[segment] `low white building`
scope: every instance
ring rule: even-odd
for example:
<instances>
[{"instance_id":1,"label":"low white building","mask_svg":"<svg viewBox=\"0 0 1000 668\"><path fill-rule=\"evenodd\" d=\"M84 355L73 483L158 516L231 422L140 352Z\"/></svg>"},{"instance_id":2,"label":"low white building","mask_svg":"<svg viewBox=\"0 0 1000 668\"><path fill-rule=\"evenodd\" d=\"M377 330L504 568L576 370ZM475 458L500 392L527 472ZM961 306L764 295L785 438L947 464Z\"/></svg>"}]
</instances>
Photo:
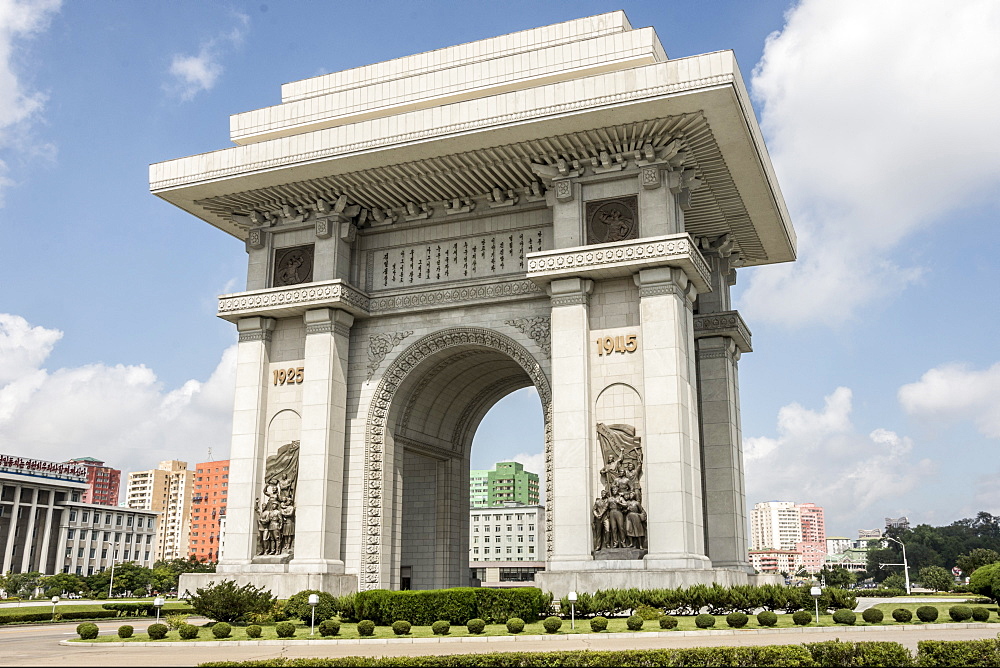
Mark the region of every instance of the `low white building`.
<instances>
[{"instance_id":1,"label":"low white building","mask_svg":"<svg viewBox=\"0 0 1000 668\"><path fill-rule=\"evenodd\" d=\"M539 505L504 504L506 505L470 509L469 563L472 583L493 587L534 585L534 573L544 570L545 508Z\"/></svg>"},{"instance_id":2,"label":"low white building","mask_svg":"<svg viewBox=\"0 0 1000 668\"><path fill-rule=\"evenodd\" d=\"M783 550L774 549L770 550L749 550L749 559L751 564L758 573L765 573L794 575L803 568L804 564L802 552L792 550Z\"/></svg>"}]
</instances>

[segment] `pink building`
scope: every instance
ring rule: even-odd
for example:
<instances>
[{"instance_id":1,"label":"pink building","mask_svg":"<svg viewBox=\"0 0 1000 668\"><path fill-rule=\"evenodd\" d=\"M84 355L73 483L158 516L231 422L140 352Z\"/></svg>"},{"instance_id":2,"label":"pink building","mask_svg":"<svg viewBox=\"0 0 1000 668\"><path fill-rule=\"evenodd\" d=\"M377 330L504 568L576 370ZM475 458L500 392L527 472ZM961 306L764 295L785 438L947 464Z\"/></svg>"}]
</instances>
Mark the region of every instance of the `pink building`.
<instances>
[{"instance_id":1,"label":"pink building","mask_svg":"<svg viewBox=\"0 0 1000 668\"><path fill-rule=\"evenodd\" d=\"M796 544L796 550L802 554L802 562L806 570L812 573L819 572L823 567L827 553L824 514L824 509L813 503L802 503L795 506L799 513L800 517L802 540Z\"/></svg>"}]
</instances>

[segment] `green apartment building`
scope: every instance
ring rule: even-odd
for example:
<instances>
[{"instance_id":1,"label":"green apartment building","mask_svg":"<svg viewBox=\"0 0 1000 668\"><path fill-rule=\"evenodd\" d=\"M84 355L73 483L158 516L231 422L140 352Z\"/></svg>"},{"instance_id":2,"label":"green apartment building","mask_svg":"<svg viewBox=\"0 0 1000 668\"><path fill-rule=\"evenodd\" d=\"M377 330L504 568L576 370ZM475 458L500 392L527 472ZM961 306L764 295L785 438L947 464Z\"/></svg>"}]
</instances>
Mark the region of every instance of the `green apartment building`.
<instances>
[{"instance_id":1,"label":"green apartment building","mask_svg":"<svg viewBox=\"0 0 1000 668\"><path fill-rule=\"evenodd\" d=\"M537 474L524 470L523 465L516 462L498 462L492 470L471 470L470 475L470 506L474 508L502 505L506 503L516 503L524 505L539 505L539 479Z\"/></svg>"}]
</instances>

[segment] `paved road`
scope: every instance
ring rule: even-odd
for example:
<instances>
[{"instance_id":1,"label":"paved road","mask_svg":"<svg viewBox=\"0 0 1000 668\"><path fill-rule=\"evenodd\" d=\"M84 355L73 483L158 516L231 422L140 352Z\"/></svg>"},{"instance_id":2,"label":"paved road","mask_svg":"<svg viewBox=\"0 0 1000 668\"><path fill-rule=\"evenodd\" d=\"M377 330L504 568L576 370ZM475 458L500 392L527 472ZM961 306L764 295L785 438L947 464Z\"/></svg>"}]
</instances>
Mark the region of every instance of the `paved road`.
<instances>
[{"instance_id":1,"label":"paved road","mask_svg":"<svg viewBox=\"0 0 1000 668\"><path fill-rule=\"evenodd\" d=\"M691 647L725 645L793 644L833 640L878 640L898 642L915 651L918 640L934 639L959 640L995 638L1000 626L992 624L960 629L948 629L933 625L907 630L889 627L877 630L838 628L836 633L804 630L787 633L727 633L693 636L672 635L665 637L655 636L623 639L603 636L584 635L535 640L525 637L509 642L460 642L456 639L441 643L386 643L374 645L345 644L334 641L320 645L294 644L247 646L164 645L152 647L64 646L58 642L75 636L75 623L38 626L0 627L0 666L134 666L138 665L193 666L209 660L241 660L285 657L386 656L471 653L494 651L542 651L578 649L606 650ZM114 634L119 622L99 623L102 634ZM150 622L135 622L136 632L143 632Z\"/></svg>"}]
</instances>

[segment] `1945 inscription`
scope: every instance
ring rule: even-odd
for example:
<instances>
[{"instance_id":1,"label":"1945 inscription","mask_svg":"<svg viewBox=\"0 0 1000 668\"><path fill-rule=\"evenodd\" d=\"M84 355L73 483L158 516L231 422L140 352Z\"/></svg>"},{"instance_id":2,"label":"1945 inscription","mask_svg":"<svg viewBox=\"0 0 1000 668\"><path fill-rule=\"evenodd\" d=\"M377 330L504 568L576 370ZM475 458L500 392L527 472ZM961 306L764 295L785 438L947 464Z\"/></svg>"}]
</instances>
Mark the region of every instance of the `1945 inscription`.
<instances>
[{"instance_id":1,"label":"1945 inscription","mask_svg":"<svg viewBox=\"0 0 1000 668\"><path fill-rule=\"evenodd\" d=\"M635 352L638 348L638 335L634 334L599 337L596 340L599 356L609 355L613 353L630 353Z\"/></svg>"}]
</instances>

